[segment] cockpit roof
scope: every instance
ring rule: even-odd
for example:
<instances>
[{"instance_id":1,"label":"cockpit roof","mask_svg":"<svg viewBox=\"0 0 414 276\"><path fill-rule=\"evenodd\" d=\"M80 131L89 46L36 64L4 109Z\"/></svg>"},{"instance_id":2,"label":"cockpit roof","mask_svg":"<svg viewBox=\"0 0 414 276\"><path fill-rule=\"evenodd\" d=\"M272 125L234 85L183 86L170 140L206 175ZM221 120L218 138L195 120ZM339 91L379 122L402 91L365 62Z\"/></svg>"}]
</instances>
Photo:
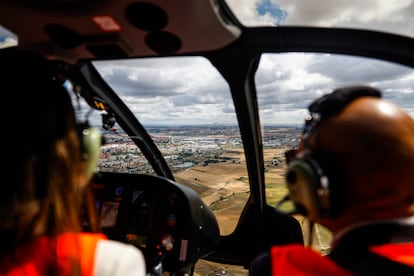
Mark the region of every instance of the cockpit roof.
<instances>
[{"instance_id":1,"label":"cockpit roof","mask_svg":"<svg viewBox=\"0 0 414 276\"><path fill-rule=\"evenodd\" d=\"M403 36L414 37L414 1L352 0L331 1L327 0L308 1L304 0L253 0L195 1L187 0L165 1L158 0L144 1L129 0L109 1L87 1L83 0L69 1L61 1L55 0L39 1L18 0L14 1L2 0L0 12L1 25L13 33L19 33L18 37L8 34L0 27L0 46L14 45L16 37L20 45L30 45L52 57L57 57L75 61L84 58L99 59L194 53L218 49L229 45L240 37L243 29L255 27L307 27L355 29L386 32Z\"/></svg>"}]
</instances>

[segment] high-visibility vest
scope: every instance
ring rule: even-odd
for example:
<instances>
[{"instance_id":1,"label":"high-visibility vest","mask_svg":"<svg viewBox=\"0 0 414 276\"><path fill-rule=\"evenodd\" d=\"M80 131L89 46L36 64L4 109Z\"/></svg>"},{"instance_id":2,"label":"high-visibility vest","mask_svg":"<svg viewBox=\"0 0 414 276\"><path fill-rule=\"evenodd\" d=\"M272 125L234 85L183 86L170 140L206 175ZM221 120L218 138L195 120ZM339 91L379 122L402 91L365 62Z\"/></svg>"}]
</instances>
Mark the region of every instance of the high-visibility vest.
<instances>
[{"instance_id":1,"label":"high-visibility vest","mask_svg":"<svg viewBox=\"0 0 414 276\"><path fill-rule=\"evenodd\" d=\"M335 262L328 258L321 255L312 249L299 244L292 244L288 245L281 245L272 247L270 251L272 275L307 276L311 275L326 276L349 276L351 274L339 267Z\"/></svg>"},{"instance_id":2,"label":"high-visibility vest","mask_svg":"<svg viewBox=\"0 0 414 276\"><path fill-rule=\"evenodd\" d=\"M275 246L270 249L272 275L292 275L296 276L305 275L309 276L314 275L326 276L331 275L351 275L352 273L344 269L332 259L326 256L321 255L312 249L298 244L293 244L289 245ZM368 250L376 256L376 259L371 259L371 255L363 255L359 261L365 266L358 266L350 268L350 271L364 275L367 266L378 272L392 271L397 275L413 275L414 271L414 243L390 243L388 244L376 245L368 247ZM359 256L356 251L354 253Z\"/></svg>"},{"instance_id":3,"label":"high-visibility vest","mask_svg":"<svg viewBox=\"0 0 414 276\"><path fill-rule=\"evenodd\" d=\"M398 243L372 246L369 248L371 252L386 258L390 260L410 266L414 267L414 243L413 242L409 243Z\"/></svg>"},{"instance_id":4,"label":"high-visibility vest","mask_svg":"<svg viewBox=\"0 0 414 276\"><path fill-rule=\"evenodd\" d=\"M7 260L0 260L0 276L41 276L50 274L50 269L55 272L63 276L76 274L76 270L80 272L82 276L94 276L94 261L96 248L98 241L106 239L105 235L96 233L65 233L56 238L46 237L42 237L28 245L17 250L16 254L7 257Z\"/></svg>"}]
</instances>

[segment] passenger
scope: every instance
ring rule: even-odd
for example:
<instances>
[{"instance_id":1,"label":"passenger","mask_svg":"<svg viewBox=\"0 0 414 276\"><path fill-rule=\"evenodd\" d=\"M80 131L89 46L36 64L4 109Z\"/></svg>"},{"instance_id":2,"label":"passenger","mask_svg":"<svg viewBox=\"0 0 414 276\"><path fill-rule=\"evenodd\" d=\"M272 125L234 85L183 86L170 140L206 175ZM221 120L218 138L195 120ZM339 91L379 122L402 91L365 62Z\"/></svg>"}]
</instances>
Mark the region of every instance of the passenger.
<instances>
[{"instance_id":1,"label":"passenger","mask_svg":"<svg viewBox=\"0 0 414 276\"><path fill-rule=\"evenodd\" d=\"M312 221L328 228L334 234L329 255L323 256L311 248L298 245L274 246L269 252L257 257L251 264L249 275L414 275L414 121L403 109L388 101L381 98L381 92L371 87L359 86L340 88L314 101L309 107L310 114L306 121L303 133L295 157L289 164L286 174L290 197L295 204L297 211L305 215Z\"/></svg>"},{"instance_id":2,"label":"passenger","mask_svg":"<svg viewBox=\"0 0 414 276\"><path fill-rule=\"evenodd\" d=\"M114 241L107 240L103 234L82 232L81 211L89 184L89 174L85 169L92 160L83 160L81 140L77 128L74 111L69 94L49 69L47 62L39 55L27 51L14 49L5 49L0 51L0 81L3 98L1 112L3 132L2 137L2 155L0 205L0 275L146 275L145 261L142 252L133 246ZM92 227L94 217L92 211L88 216ZM94 207L95 202L86 202L90 207Z\"/></svg>"}]
</instances>

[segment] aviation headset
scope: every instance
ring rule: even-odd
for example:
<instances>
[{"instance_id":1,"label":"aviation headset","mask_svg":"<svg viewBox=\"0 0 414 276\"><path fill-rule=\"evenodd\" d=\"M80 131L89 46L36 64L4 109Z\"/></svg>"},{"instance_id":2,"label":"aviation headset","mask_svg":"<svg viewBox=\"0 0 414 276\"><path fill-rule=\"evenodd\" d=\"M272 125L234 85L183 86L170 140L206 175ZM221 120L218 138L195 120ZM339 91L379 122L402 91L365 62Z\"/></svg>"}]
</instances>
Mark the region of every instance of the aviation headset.
<instances>
[{"instance_id":1,"label":"aviation headset","mask_svg":"<svg viewBox=\"0 0 414 276\"><path fill-rule=\"evenodd\" d=\"M99 128L95 127L91 127L87 119L82 120L77 117L79 116L75 114L76 120L76 126L81 148L81 155L82 159L85 163L85 168L84 172L86 180L89 181L92 177L96 169L99 160L100 150L103 143L103 137L101 132ZM59 73L58 66L63 66L58 62L54 63L56 64L52 64L52 77L54 84L59 86L59 89L63 89L67 93L71 95L75 94L77 102L77 109L81 111L81 105L79 101L81 96L73 89L69 80Z\"/></svg>"},{"instance_id":2,"label":"aviation headset","mask_svg":"<svg viewBox=\"0 0 414 276\"><path fill-rule=\"evenodd\" d=\"M80 139L81 143L82 157L85 162L86 162L85 167L85 177L89 180L93 175L96 169L99 159L100 152L100 148L102 144L102 134L99 128L95 127L91 127L88 122L77 123L78 132Z\"/></svg>"},{"instance_id":3,"label":"aviation headset","mask_svg":"<svg viewBox=\"0 0 414 276\"><path fill-rule=\"evenodd\" d=\"M345 175L342 168L340 160L328 154L317 150L310 147L308 140L322 122L327 119L337 115L350 103L354 100L361 97L374 97L381 98L381 93L379 90L365 86L351 86L334 90L332 93L325 95L311 103L308 108L309 114L305 119L305 125L302 134L302 138L304 149L301 153L295 155L290 162L288 160L288 168L285 176L287 185L289 192L289 199L293 201L295 209L292 213L300 214L317 218L335 218L341 213L345 206L345 200L342 192L344 188L344 179Z\"/></svg>"},{"instance_id":4,"label":"aviation headset","mask_svg":"<svg viewBox=\"0 0 414 276\"><path fill-rule=\"evenodd\" d=\"M51 100L55 98L63 102L72 93L65 84L66 77L61 73L64 68L64 63L57 61L45 61L39 54L20 47L12 47L2 50L0 54L0 59L3 65L0 69L2 75L3 85L15 88L16 93L12 93L14 101L18 99L20 93L32 93L33 87L37 87L36 91L44 91L36 97L31 98L27 96L27 100L21 102L21 108L32 108L37 111L37 101L42 101L46 98ZM88 163L84 164L86 169L85 173L89 180L95 170L99 158L100 148L102 139L99 128L91 128L87 122L83 123L77 123L77 127L82 149L82 158ZM28 119L28 129L36 131L36 124L33 120L38 120L38 116L34 116ZM36 139L42 140L42 143L37 150L43 150L43 144L49 145L48 140L40 134ZM37 99L35 101L29 99ZM55 131L59 131L56 127Z\"/></svg>"},{"instance_id":5,"label":"aviation headset","mask_svg":"<svg viewBox=\"0 0 414 276\"><path fill-rule=\"evenodd\" d=\"M79 120L79 118L76 118L76 126L81 148L81 155L82 159L85 163L85 168L84 172L86 181L89 181L92 177L96 169L99 160L100 150L103 140L102 134L99 128L90 126L88 120ZM81 107L79 101L80 97L78 93L74 91L68 79L64 75L59 72L59 66L63 66L60 62L50 63L51 78L51 85L55 86L59 90L63 90L70 95L75 93L78 104L78 108L80 111ZM77 115L74 116L78 117Z\"/></svg>"},{"instance_id":6,"label":"aviation headset","mask_svg":"<svg viewBox=\"0 0 414 276\"><path fill-rule=\"evenodd\" d=\"M102 134L99 128L90 126L88 120L84 120L80 121L77 117L76 119L76 126L81 148L81 155L82 159L85 163L85 168L84 172L86 180L89 181L92 177L96 169L99 160L100 150L103 140ZM81 106L79 102L79 94L72 90L68 84L63 76L59 74L54 74L53 80L55 84L59 86L59 89L63 89L67 93L70 95L72 93L76 93L76 97L78 101L78 109L81 109Z\"/></svg>"}]
</instances>

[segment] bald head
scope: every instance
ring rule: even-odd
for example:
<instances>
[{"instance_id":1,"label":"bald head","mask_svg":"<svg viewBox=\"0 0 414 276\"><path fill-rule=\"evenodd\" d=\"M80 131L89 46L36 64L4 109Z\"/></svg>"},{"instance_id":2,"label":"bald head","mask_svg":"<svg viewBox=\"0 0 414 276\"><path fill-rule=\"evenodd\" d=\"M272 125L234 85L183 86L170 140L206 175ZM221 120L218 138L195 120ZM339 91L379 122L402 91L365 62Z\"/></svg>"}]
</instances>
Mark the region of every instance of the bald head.
<instances>
[{"instance_id":1,"label":"bald head","mask_svg":"<svg viewBox=\"0 0 414 276\"><path fill-rule=\"evenodd\" d=\"M326 152L340 162L343 168L343 194L346 204L344 212L336 219L321 222L333 230L365 220L383 218L402 217L414 214L414 120L399 107L388 101L379 98L369 97L362 97L354 100L336 115L321 122L309 138L308 142L310 147L318 152Z\"/></svg>"},{"instance_id":2,"label":"bald head","mask_svg":"<svg viewBox=\"0 0 414 276\"><path fill-rule=\"evenodd\" d=\"M366 172L374 171L376 172L379 167L389 172L394 168L398 168L401 170L414 171L407 166L407 162L414 162L414 122L412 118L400 108L391 102L382 99L366 97L363 97L352 102L341 112L337 115L324 121L317 129L310 139L311 143L318 149L339 155L346 159L352 158L352 165L349 169L360 165L362 166L354 169L362 169Z\"/></svg>"}]
</instances>

